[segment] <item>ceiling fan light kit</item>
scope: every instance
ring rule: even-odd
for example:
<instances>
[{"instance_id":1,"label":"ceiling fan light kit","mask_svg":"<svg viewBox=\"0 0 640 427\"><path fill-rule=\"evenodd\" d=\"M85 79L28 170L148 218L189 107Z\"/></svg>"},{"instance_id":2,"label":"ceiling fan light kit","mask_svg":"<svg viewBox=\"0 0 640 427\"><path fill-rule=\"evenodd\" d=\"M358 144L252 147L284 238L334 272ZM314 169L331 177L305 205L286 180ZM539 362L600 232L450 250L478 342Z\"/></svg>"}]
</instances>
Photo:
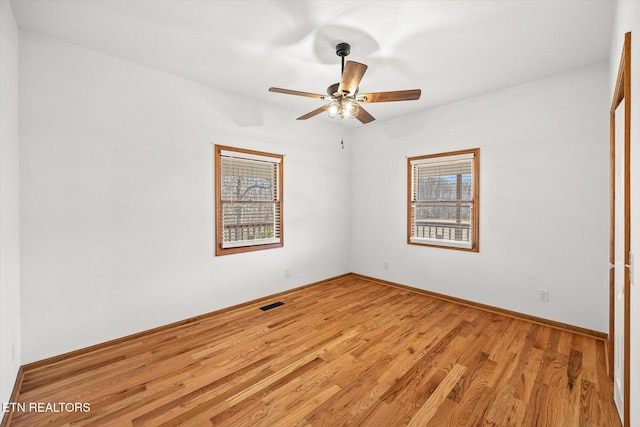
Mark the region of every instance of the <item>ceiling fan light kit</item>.
<instances>
[{"instance_id":1,"label":"ceiling fan light kit","mask_svg":"<svg viewBox=\"0 0 640 427\"><path fill-rule=\"evenodd\" d=\"M357 118L361 123L366 124L376 119L362 107L360 103L386 102L397 101L416 100L420 98L421 90L417 89L398 91L359 94L359 85L367 69L367 65L352 61L345 62L345 57L350 54L350 45L346 43L338 43L336 47L336 54L342 58L342 72L340 82L330 85L327 90L327 95L323 95L273 87L269 88L271 92L302 96L332 101L331 103L301 116L296 120L305 120L326 111L331 118Z\"/></svg>"},{"instance_id":2,"label":"ceiling fan light kit","mask_svg":"<svg viewBox=\"0 0 640 427\"><path fill-rule=\"evenodd\" d=\"M333 117L348 118L357 117L360 108L358 103L346 97L344 97L330 104L327 110L330 117L335 118Z\"/></svg>"}]
</instances>

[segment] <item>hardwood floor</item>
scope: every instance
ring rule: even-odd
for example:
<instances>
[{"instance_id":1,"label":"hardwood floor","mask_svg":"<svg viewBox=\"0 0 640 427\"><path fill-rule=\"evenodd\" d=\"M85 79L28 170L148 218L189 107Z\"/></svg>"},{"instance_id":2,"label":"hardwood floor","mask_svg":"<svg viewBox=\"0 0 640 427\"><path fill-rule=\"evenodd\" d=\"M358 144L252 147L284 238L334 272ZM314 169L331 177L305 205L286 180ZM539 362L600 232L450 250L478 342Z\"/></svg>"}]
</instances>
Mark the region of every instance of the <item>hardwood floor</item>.
<instances>
[{"instance_id":1,"label":"hardwood floor","mask_svg":"<svg viewBox=\"0 0 640 427\"><path fill-rule=\"evenodd\" d=\"M352 276L280 295L275 301L256 303L203 317L192 322L131 339L43 366L26 369L17 401L27 410L13 410L10 426L70 425L97 426L405 426L621 426L612 401L612 385L606 373L604 344L602 340L449 302ZM29 411L29 405L48 402L89 403L89 412L57 406L60 412ZM285 305L263 312L258 307L280 300Z\"/></svg>"}]
</instances>

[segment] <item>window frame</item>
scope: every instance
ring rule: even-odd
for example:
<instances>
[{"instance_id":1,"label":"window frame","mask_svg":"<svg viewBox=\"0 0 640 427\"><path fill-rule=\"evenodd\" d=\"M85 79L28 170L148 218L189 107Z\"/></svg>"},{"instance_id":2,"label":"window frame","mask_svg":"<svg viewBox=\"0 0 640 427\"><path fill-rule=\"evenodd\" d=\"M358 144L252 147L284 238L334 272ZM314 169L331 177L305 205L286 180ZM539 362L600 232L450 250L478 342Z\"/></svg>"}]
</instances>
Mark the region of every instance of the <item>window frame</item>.
<instances>
[{"instance_id":1,"label":"window frame","mask_svg":"<svg viewBox=\"0 0 640 427\"><path fill-rule=\"evenodd\" d=\"M472 252L479 252L479 216L480 206L479 187L480 165L480 148L468 149L424 155L411 157L407 157L407 243L411 245L424 246ZM433 159L441 157L447 157L468 155L473 154L472 167L472 211L470 228L471 234L471 247L462 247L449 243L444 243L452 241L446 241L441 244L436 243L436 239L429 239L429 241L412 241L412 226L413 210L412 206L413 202L413 167L412 162L428 159Z\"/></svg>"},{"instance_id":2,"label":"window frame","mask_svg":"<svg viewBox=\"0 0 640 427\"><path fill-rule=\"evenodd\" d=\"M284 155L271 153L248 149L221 145L215 145L214 163L215 213L215 255L218 256L284 247L283 206L283 188L284 166ZM279 216L274 222L275 227L279 230L279 242L260 244L246 244L248 245L235 244L229 247L223 247L223 219L222 180L222 157L228 157L222 154L223 151L238 153L238 158L250 160L255 160L256 157L265 157L274 159L278 159L277 177L276 182L276 207L279 211Z\"/></svg>"}]
</instances>

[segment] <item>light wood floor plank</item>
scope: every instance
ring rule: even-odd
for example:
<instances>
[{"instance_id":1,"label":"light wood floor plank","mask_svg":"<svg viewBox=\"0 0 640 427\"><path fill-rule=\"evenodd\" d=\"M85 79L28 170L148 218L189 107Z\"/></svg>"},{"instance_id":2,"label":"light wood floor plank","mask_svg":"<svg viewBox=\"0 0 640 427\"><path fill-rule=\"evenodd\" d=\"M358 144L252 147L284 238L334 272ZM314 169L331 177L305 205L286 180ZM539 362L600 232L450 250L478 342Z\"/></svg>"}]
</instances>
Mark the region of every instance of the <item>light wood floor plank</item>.
<instances>
[{"instance_id":1,"label":"light wood floor plank","mask_svg":"<svg viewBox=\"0 0 640 427\"><path fill-rule=\"evenodd\" d=\"M78 354L69 355L25 370L18 403L77 402L90 404L90 412L61 411L57 412L17 411L11 414L11 426L305 426L393 426L397 425L451 427L478 426L621 426L612 401L612 385L607 374L604 343L601 339L487 311L356 276L345 277L276 296L285 305L266 311L258 310L265 300L202 317Z\"/></svg>"}]
</instances>

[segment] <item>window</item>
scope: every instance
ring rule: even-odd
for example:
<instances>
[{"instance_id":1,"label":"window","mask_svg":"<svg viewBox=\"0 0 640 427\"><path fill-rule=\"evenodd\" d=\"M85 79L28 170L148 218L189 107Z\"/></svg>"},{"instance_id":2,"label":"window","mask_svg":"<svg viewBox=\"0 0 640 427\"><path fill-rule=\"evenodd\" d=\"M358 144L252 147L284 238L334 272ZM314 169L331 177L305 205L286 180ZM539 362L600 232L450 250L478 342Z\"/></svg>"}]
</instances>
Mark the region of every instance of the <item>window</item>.
<instances>
[{"instance_id":1,"label":"window","mask_svg":"<svg viewBox=\"0 0 640 427\"><path fill-rule=\"evenodd\" d=\"M216 204L216 256L278 247L283 247L282 206L283 156L280 155L215 145L215 161L216 177L215 182Z\"/></svg>"},{"instance_id":2,"label":"window","mask_svg":"<svg viewBox=\"0 0 640 427\"><path fill-rule=\"evenodd\" d=\"M479 248L478 223L479 189L479 148L460 151L408 158L408 243L422 245L443 247L477 252Z\"/></svg>"}]
</instances>

